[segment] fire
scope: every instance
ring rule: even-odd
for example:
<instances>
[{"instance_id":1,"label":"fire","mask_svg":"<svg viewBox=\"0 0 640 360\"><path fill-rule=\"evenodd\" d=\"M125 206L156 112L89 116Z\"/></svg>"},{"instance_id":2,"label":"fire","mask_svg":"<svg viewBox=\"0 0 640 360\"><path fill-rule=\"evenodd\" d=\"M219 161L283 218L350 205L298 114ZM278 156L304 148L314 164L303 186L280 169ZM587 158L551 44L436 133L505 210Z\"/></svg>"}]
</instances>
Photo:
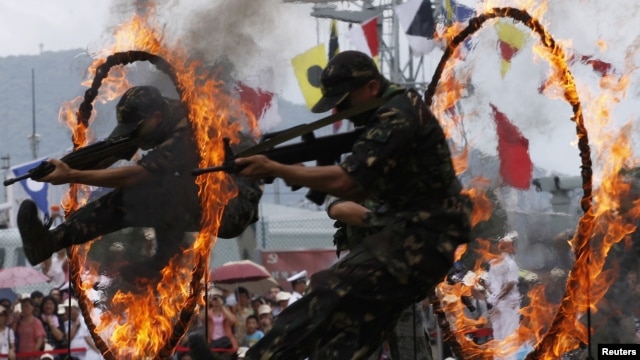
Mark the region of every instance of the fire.
<instances>
[{"instance_id":1,"label":"fire","mask_svg":"<svg viewBox=\"0 0 640 360\"><path fill-rule=\"evenodd\" d=\"M573 108L578 138L577 143L583 165L584 196L580 202L585 213L580 220L574 238L569 242L575 253L575 263L568 275L565 294L560 303L553 303L546 299L544 284L534 286L528 293L529 305L521 309L522 319L518 331L500 343L495 340L479 346L464 335L469 331L485 325L482 319L468 319L460 297L470 295L482 271L479 265L491 261L492 257L486 241L479 239L476 245L477 260L471 274L465 283L450 284L445 281L438 286L437 294L452 330L451 335L460 346L464 358L488 358L512 354L524 343L536 347L528 358L541 359L556 359L576 348L581 343L587 343L589 331L585 324L586 312L598 312L598 304L616 277L615 268L605 270L605 262L610 249L616 244L629 239L629 235L636 230L635 224L640 214L638 199L629 199L629 181L621 175L622 170L638 165L633 153L630 137L634 130L631 124L620 126L611 121L612 108L625 97L630 80L628 75L637 68L632 58L639 47L636 43L627 53L625 74L606 74L599 82L599 96L592 95L588 88L575 80L567 64L565 50L571 47L571 41L559 42L552 38L542 26L547 4L543 1L518 1L515 7L526 10L535 20L526 24L539 38L539 44L534 44L533 54L550 62L552 71L546 81L546 96L565 99ZM433 103L438 119L461 98L460 82L448 74L438 86L438 99ZM480 196L482 192L473 185L465 192L472 198L477 209L471 216L474 224L487 218L491 211L490 203ZM589 136L591 137L596 161L597 188L592 188ZM455 24L442 32L441 37L448 43L460 33L461 25ZM500 1L485 1L478 13L497 14L494 8L502 5ZM466 151L455 159L456 169L465 169ZM582 108L578 93L587 98L588 108ZM444 72L454 71L454 64L447 64ZM600 49L607 49L606 41L596 43ZM451 126L445 125L447 135L451 135ZM454 117L452 122L456 124L462 119ZM586 123L591 133L587 134Z\"/></svg>"},{"instance_id":2,"label":"fire","mask_svg":"<svg viewBox=\"0 0 640 360\"><path fill-rule=\"evenodd\" d=\"M203 215L201 232L194 234L194 244L180 256L173 258L170 263L162 272L162 280L157 284L145 284L147 290L136 293L118 291L107 310L97 311L88 295L98 279L97 264L90 263L86 258L90 245L76 246L72 248L71 264L74 275L73 282L81 288L80 299L84 314L96 343L107 358L130 359L165 357L170 354L178 339L173 337L176 327L183 331L187 326L197 304L202 302L203 283L211 249L214 245L224 206L237 193L228 176L223 173L209 173L197 178ZM223 160L222 138L227 137L234 143L242 126L238 123L231 123L229 119L249 117L251 130L255 131L255 119L238 105L236 100L222 88L224 84L216 81L201 62L191 57L185 48L178 43L173 43L164 37L159 24L155 23L156 8L150 1L145 9L141 9L127 22L119 26L114 32L114 43L104 49L89 69L92 75L105 61L105 57L117 52L135 50L145 51L162 57L174 67L183 103L187 105L201 155L200 167L208 167L220 164ZM60 117L72 130L75 147L86 145L93 138L89 122L78 121L82 116L71 109L77 109L83 98L77 98L64 106ZM107 102L114 100L130 87L126 77L127 67L115 67L104 80L96 101ZM68 214L86 202L87 191L73 185L65 201L64 207ZM83 85L90 86L89 80Z\"/></svg>"}]
</instances>

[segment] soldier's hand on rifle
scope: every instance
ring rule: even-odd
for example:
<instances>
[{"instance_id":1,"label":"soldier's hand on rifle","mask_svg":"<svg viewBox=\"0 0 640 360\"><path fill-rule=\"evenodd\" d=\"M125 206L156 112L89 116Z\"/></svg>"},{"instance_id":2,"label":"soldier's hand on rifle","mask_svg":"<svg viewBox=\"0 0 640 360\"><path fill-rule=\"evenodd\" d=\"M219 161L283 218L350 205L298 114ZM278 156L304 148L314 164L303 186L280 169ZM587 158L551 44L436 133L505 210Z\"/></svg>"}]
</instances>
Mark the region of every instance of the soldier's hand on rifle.
<instances>
[{"instance_id":1,"label":"soldier's hand on rifle","mask_svg":"<svg viewBox=\"0 0 640 360\"><path fill-rule=\"evenodd\" d=\"M293 188L291 189L296 190L297 187L299 187L299 184L295 184L290 182L285 179L283 179L283 180L287 186ZM294 166L305 167L305 164L303 163L294 163L296 164L291 164L291 166Z\"/></svg>"},{"instance_id":2,"label":"soldier's hand on rifle","mask_svg":"<svg viewBox=\"0 0 640 360\"><path fill-rule=\"evenodd\" d=\"M47 161L51 164L55 166L55 168L52 172L41 178L36 180L40 182L47 182L56 185L65 184L70 182L70 174L71 170L69 166L64 162L60 160L56 159L48 159Z\"/></svg>"},{"instance_id":3,"label":"soldier's hand on rifle","mask_svg":"<svg viewBox=\"0 0 640 360\"><path fill-rule=\"evenodd\" d=\"M271 160L267 157L263 155L248 156L250 157L237 158L234 163L243 169L238 174L253 180L256 180L275 176L274 171L276 166L280 164Z\"/></svg>"}]
</instances>

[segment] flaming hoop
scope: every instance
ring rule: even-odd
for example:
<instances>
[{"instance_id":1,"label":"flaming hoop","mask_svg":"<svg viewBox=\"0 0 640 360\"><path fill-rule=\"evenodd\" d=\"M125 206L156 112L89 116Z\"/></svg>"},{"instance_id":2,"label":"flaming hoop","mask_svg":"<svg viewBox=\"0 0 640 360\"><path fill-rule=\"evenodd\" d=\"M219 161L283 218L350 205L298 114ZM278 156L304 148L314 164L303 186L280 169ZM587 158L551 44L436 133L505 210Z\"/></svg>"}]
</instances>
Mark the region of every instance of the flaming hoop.
<instances>
[{"instance_id":1,"label":"flaming hoop","mask_svg":"<svg viewBox=\"0 0 640 360\"><path fill-rule=\"evenodd\" d=\"M145 289L137 286L137 293L117 289L107 310L99 314L93 313L95 305L88 296L100 279L96 264L87 258L91 243L73 246L69 250L71 279L79 295L79 304L88 327L97 346L106 359L167 358L171 356L179 340L184 334L198 305L204 305L203 293L211 249L214 247L225 204L237 194L237 189L227 174L211 173L196 178L202 212L201 226L190 248L183 251L181 255L173 258L161 272L162 280L156 284L144 283ZM93 80L82 83L89 88L84 95L64 104L60 111L59 120L67 124L71 130L74 149L86 145L92 135L89 126L95 100L105 102L114 100L131 86L126 77L127 70L124 66L137 61L146 61L151 63L171 80L187 110L201 160L198 167L208 167L221 163L224 157L223 138L229 138L235 145L240 131L256 131L257 124L254 116L212 71L211 67L192 55L181 43L167 41L162 26L155 22L156 10L154 2L138 5L130 21L120 24L114 31L114 43L98 54L89 68ZM62 202L67 216L83 204L87 193L81 186L72 184Z\"/></svg>"},{"instance_id":2,"label":"flaming hoop","mask_svg":"<svg viewBox=\"0 0 640 360\"><path fill-rule=\"evenodd\" d=\"M109 71L113 66L129 64L138 61L147 61L153 64L170 78L177 90L182 100L183 90L178 81L177 76L172 66L160 56L143 51L130 51L126 52L119 52L107 57L104 63L97 68L91 87L85 91L85 95L77 113L77 124L86 129L93 109L93 102L103 81L108 75ZM192 291L173 329L173 333L160 352L160 357L164 358L170 354L186 330L194 311L194 307L197 302L196 296L200 293L202 286L201 280L204 275L206 262L199 259L193 272L191 284ZM80 256L75 256L79 252L69 250L71 278L78 293L80 307L95 344L106 359L116 359L115 355L96 331L96 325L91 318L89 306L90 301L83 289L81 274L82 266ZM74 135L74 149L80 147L81 143ZM71 190L74 197L77 191L77 185L73 184ZM70 215L73 209L69 208L66 215Z\"/></svg>"},{"instance_id":3,"label":"flaming hoop","mask_svg":"<svg viewBox=\"0 0 640 360\"><path fill-rule=\"evenodd\" d=\"M565 295L549 329L526 359L539 359L557 356L563 352L571 349L560 343L573 335L562 334L563 324L569 324L572 328L580 312L587 312L587 333L589 352L591 352L591 321L590 316L591 302L589 290L591 283L586 283L586 290L580 283L579 279L592 279L589 274L590 250L590 240L593 230L595 217L591 210L592 202L592 163L587 131L584 124L582 106L578 96L573 75L569 69L564 52L540 22L523 10L506 7L491 9L485 13L469 20L469 25L454 37L445 50L424 96L426 103L431 107L436 88L448 61L454 54L457 47L467 38L479 30L486 21L496 18L510 18L520 22L528 27L539 36L541 42L549 53L549 60L556 68L559 78L564 87L564 97L573 109L573 116L571 120L575 122L578 139L579 154L581 161L581 172L583 193L580 203L584 214L580 219L576 233L572 242L576 259L568 280ZM579 293L586 294L586 309L577 305L577 297ZM456 342L452 347L458 356L465 350ZM454 340L451 330L446 326L446 338ZM438 300L434 305L439 308ZM435 310L443 315L440 309Z\"/></svg>"}]
</instances>

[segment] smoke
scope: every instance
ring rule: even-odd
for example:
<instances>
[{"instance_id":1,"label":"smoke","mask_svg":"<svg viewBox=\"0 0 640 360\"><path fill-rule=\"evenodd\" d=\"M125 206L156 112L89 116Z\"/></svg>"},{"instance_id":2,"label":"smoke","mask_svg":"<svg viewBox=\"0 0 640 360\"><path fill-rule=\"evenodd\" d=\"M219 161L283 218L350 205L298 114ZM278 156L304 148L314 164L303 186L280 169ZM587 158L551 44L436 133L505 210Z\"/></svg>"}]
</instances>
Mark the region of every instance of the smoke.
<instances>
[{"instance_id":1,"label":"smoke","mask_svg":"<svg viewBox=\"0 0 640 360\"><path fill-rule=\"evenodd\" d=\"M233 73L227 75L239 80L244 80L264 72L273 72L272 80L260 86L266 89L280 94L290 84L293 72L290 62L291 58L307 50L316 39L316 29L315 20L310 16L311 4L286 4L279 0L221 0L213 2L201 1L180 2L173 0L148 1L144 0L119 0L112 7L113 26L129 19L134 12L145 11L149 7L155 5L157 20L164 32L164 36L171 42L177 42L188 50L193 57L198 58L209 64L224 62L230 63Z\"/></svg>"},{"instance_id":2,"label":"smoke","mask_svg":"<svg viewBox=\"0 0 640 360\"><path fill-rule=\"evenodd\" d=\"M314 29L313 21L309 15L311 9L307 6L283 4L280 0L265 0L258 2L250 0L225 0L216 2L193 12L188 19L185 40L187 44L201 54L205 60L212 61L221 56L225 56L234 66L240 79L252 76L266 69L273 69L275 79L282 79L291 72L290 59L298 53L306 50L295 47L305 38L314 35L308 31ZM283 84L272 84L277 88Z\"/></svg>"}]
</instances>

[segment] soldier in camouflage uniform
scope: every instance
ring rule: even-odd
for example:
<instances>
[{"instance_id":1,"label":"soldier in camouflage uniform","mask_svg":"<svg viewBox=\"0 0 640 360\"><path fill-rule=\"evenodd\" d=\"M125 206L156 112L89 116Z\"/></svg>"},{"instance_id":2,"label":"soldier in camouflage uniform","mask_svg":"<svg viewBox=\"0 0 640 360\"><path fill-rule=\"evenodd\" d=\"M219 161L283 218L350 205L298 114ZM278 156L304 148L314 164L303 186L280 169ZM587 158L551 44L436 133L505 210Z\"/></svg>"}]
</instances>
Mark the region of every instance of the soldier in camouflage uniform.
<instances>
[{"instance_id":1,"label":"soldier in camouflage uniform","mask_svg":"<svg viewBox=\"0 0 640 360\"><path fill-rule=\"evenodd\" d=\"M163 97L157 88L149 86L139 86L128 89L117 104L117 125L109 137L115 137L132 134L138 138L139 149L150 151L133 165L94 170L74 170L55 158L48 161L56 167L54 171L38 180L54 184L77 183L95 186L115 188L111 192L89 203L74 213L62 224L50 231L39 220L35 204L29 200L22 202L18 215L18 225L27 259L34 265L44 261L59 249L89 241L97 237L128 227L152 227L156 229L157 250L155 255L144 262L131 264L129 271L121 271L121 275L132 274L136 277L155 277L173 255L181 250L185 232L200 231L201 210L197 185L190 171L198 166L200 159L192 127L187 117L187 112L180 101ZM219 237L230 238L237 236L250 224L257 220L257 205L262 194L261 183L234 176L240 194L226 206L219 232Z\"/></svg>"},{"instance_id":2,"label":"soldier in camouflage uniform","mask_svg":"<svg viewBox=\"0 0 640 360\"><path fill-rule=\"evenodd\" d=\"M260 155L237 159L236 164L246 167L239 173L250 178L280 177L290 184L298 184L342 198L359 202L374 196L386 205L385 212L368 212L363 221L377 230L358 244L340 261L328 269L312 275L309 293L278 315L271 331L248 351L246 359L367 359L392 331L402 311L432 293L437 283L443 279L452 265L454 251L458 245L469 241L471 201L461 194L462 187L455 174L443 130L418 93L391 83L382 76L371 58L357 51L344 51L332 58L321 77L323 96L312 110L318 112L362 106L379 97L384 97L389 100L380 107L349 118L357 125L365 127L365 131L352 147L352 152L340 165L311 167L280 164Z\"/></svg>"},{"instance_id":3,"label":"soldier in camouflage uniform","mask_svg":"<svg viewBox=\"0 0 640 360\"><path fill-rule=\"evenodd\" d=\"M351 250L369 234L375 233L378 229L367 225L364 220L368 212L384 212L384 206L377 199L370 197L364 201L362 205L355 202L342 199L331 200L327 206L327 212L330 218L336 219L334 226L338 229L334 236L334 243L336 247L338 257L341 251ZM411 305L402 312L395 327L386 340L389 348L389 354L392 360L404 359L425 360L432 360L432 353L428 338L424 330L423 323L426 319L420 302ZM368 360L375 360L379 359L380 354L374 353Z\"/></svg>"}]
</instances>

